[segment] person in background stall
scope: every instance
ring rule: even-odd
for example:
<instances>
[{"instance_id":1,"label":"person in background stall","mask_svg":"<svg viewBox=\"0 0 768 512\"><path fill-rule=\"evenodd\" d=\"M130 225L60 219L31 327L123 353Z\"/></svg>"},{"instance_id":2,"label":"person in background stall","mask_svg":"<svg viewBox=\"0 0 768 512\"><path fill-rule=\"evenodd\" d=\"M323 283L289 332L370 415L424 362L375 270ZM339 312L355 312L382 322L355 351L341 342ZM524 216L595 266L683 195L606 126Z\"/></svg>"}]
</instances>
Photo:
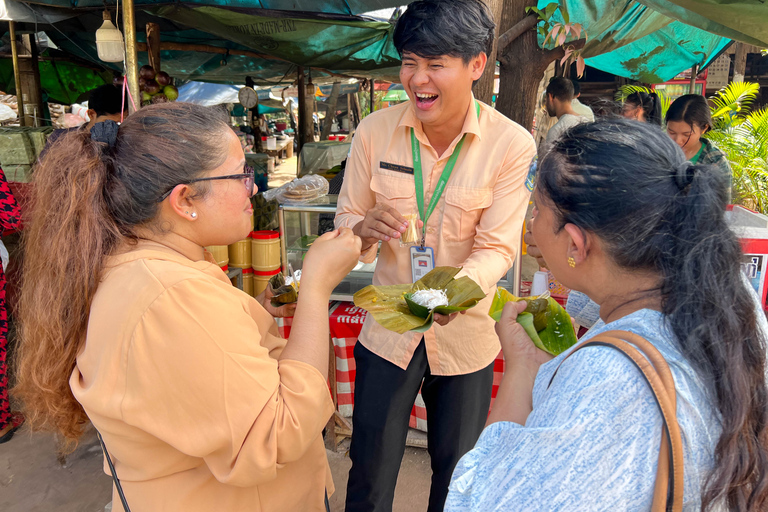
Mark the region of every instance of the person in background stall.
<instances>
[{"instance_id":1,"label":"person in background stall","mask_svg":"<svg viewBox=\"0 0 768 512\"><path fill-rule=\"evenodd\" d=\"M540 154L543 154L567 129L580 123L589 122L589 119L577 113L572 106L572 101L574 97L574 89L573 82L569 79L562 77L552 77L546 89L546 108L549 115L558 118L558 122L548 130L544 144L540 148Z\"/></svg>"},{"instance_id":2,"label":"person in background stall","mask_svg":"<svg viewBox=\"0 0 768 512\"><path fill-rule=\"evenodd\" d=\"M672 373L676 395L676 417L683 437L683 511L733 510L753 512L768 511L768 389L766 383L766 347L768 324L755 293L741 272L742 249L724 216L729 183L715 166L690 163L675 144L653 125L619 119L579 125L566 132L540 162L535 193L537 207L531 230L553 274L564 286L586 293L600 305L600 322L581 340L598 339L606 331L625 330L643 337L661 353ZM600 511L651 512L662 434L662 414L653 392L635 363L611 346L589 346L575 352L571 349L555 358L536 347L516 319L526 303L507 303L497 329L507 364L487 425L475 448L460 460L452 479L445 512L536 511Z\"/></svg>"},{"instance_id":3,"label":"person in background stall","mask_svg":"<svg viewBox=\"0 0 768 512\"><path fill-rule=\"evenodd\" d=\"M428 511L442 511L451 473L458 459L474 445L487 416L492 393L493 365L500 348L487 312L497 283L511 267L520 244L519 234L531 191L535 145L529 132L488 106L474 100L471 85L482 76L493 43L494 25L490 12L481 0L425 0L412 2L397 22L393 38L402 59L400 78L410 101L373 113L364 119L355 133L338 202L336 227L349 227L363 239L363 263L373 262L382 243L373 280L376 285L412 283L419 270L440 266L463 267L458 276L470 276L489 296L465 315L435 316L435 322L428 332L399 335L378 325L369 314L354 350L356 369L352 439L350 453L352 461L347 488L346 512L391 512L397 478L408 432L409 415L420 388L426 405L432 477ZM399 241L407 226L404 216L420 210L418 228L423 244L404 248ZM412 251L425 266L413 264Z\"/></svg>"},{"instance_id":4,"label":"person in background stall","mask_svg":"<svg viewBox=\"0 0 768 512\"><path fill-rule=\"evenodd\" d=\"M574 95L571 104L573 111L580 116L585 117L588 121L593 122L595 121L594 113L590 107L580 102L579 98L581 94L581 89L579 81L574 79L571 79L572 84L574 89Z\"/></svg>"},{"instance_id":5,"label":"person in background stall","mask_svg":"<svg viewBox=\"0 0 768 512\"><path fill-rule=\"evenodd\" d=\"M356 264L362 241L347 228L325 234L314 242L303 263L303 279L289 340L280 339L274 318L256 300L234 287L204 246L231 244L246 237L251 228L254 175L244 172L245 158L238 138L217 110L186 103L167 103L144 107L119 126L110 120L67 136L51 149L34 173L36 198L25 246L25 273L20 306L21 340L17 396L23 400L31 427L58 432L72 447L83 434L89 420L100 433L132 510L161 510L169 512L244 512L327 511L333 485L321 434L334 409L327 386L329 323L327 305L332 290ZM113 491L113 510L123 510L117 491Z\"/></svg>"},{"instance_id":6,"label":"person in background stall","mask_svg":"<svg viewBox=\"0 0 768 512\"><path fill-rule=\"evenodd\" d=\"M712 128L711 111L704 96L696 94L688 94L678 98L672 103L667 112L665 118L667 132L677 145L681 147L687 159L694 164L702 164L711 165L715 167L732 181L732 171L726 155L703 136Z\"/></svg>"},{"instance_id":7,"label":"person in background stall","mask_svg":"<svg viewBox=\"0 0 768 512\"><path fill-rule=\"evenodd\" d=\"M72 128L54 130L49 136L44 147L39 156L38 160L41 160L50 147L54 144L62 137L67 134L78 131L89 131L96 123L110 120L120 124L122 119L128 116L128 103L123 101L123 89L112 84L106 84L89 91L88 108L87 112L89 121L80 126Z\"/></svg>"},{"instance_id":8,"label":"person in background stall","mask_svg":"<svg viewBox=\"0 0 768 512\"><path fill-rule=\"evenodd\" d=\"M9 385L8 370L8 313L6 307L6 281L4 264L0 263L0 444L10 441L14 434L24 422L24 416L20 413L11 412L10 400L8 390ZM8 230L18 230L21 226L21 217L19 207L11 191L2 169L0 169L0 232Z\"/></svg>"},{"instance_id":9,"label":"person in background stall","mask_svg":"<svg viewBox=\"0 0 768 512\"><path fill-rule=\"evenodd\" d=\"M662 123L661 107L661 103L657 93L653 92L648 93L644 91L637 91L628 95L622 105L621 115L626 118L649 123L661 127Z\"/></svg>"}]
</instances>

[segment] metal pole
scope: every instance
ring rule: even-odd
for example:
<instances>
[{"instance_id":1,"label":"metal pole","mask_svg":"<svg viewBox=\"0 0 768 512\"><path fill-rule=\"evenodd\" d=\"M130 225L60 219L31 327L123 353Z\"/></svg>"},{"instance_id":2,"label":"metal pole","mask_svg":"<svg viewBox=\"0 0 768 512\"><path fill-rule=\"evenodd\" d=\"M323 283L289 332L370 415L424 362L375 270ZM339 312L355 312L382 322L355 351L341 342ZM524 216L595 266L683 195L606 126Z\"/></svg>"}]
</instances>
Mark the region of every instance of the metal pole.
<instances>
[{"instance_id":1,"label":"metal pole","mask_svg":"<svg viewBox=\"0 0 768 512\"><path fill-rule=\"evenodd\" d=\"M24 116L24 105L19 66L19 62L14 21L9 21L9 26L12 56L13 66L15 79L17 102L17 107L20 126L26 126Z\"/></svg>"},{"instance_id":2,"label":"metal pole","mask_svg":"<svg viewBox=\"0 0 768 512\"><path fill-rule=\"evenodd\" d=\"M689 94L695 94L696 80L698 73L699 67L698 63L692 67L691 72L691 77L689 89Z\"/></svg>"},{"instance_id":3,"label":"metal pole","mask_svg":"<svg viewBox=\"0 0 768 512\"><path fill-rule=\"evenodd\" d=\"M370 79L370 113L374 113L375 100L374 102L375 94L375 83L374 79Z\"/></svg>"},{"instance_id":4,"label":"metal pole","mask_svg":"<svg viewBox=\"0 0 768 512\"><path fill-rule=\"evenodd\" d=\"M124 0L123 5L123 25L126 47L126 77L128 81L128 87L135 103L136 103L136 108L140 108L140 103L141 99L139 85L136 34L134 7L133 0ZM133 104L128 100L130 112L134 111Z\"/></svg>"}]
</instances>

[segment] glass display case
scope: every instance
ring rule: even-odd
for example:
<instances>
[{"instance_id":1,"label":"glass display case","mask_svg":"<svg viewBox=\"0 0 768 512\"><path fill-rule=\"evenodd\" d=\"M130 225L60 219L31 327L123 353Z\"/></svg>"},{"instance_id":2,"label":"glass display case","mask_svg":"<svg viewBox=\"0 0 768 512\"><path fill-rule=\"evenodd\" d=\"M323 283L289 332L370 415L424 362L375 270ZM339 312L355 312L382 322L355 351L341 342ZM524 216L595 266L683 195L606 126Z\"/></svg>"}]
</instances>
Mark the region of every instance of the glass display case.
<instances>
[{"instance_id":1,"label":"glass display case","mask_svg":"<svg viewBox=\"0 0 768 512\"><path fill-rule=\"evenodd\" d=\"M322 233L333 229L333 219L335 215L337 196L329 195L309 203L295 204L280 204L278 211L279 230L281 242L283 272L288 273L288 263L295 270L301 270L304 256L314 240ZM369 264L359 263L336 288L331 296L331 300L353 301L353 294L371 284L376 262ZM505 288L516 295L520 295L520 250L513 267L509 270L505 278L499 281L498 286Z\"/></svg>"}]
</instances>

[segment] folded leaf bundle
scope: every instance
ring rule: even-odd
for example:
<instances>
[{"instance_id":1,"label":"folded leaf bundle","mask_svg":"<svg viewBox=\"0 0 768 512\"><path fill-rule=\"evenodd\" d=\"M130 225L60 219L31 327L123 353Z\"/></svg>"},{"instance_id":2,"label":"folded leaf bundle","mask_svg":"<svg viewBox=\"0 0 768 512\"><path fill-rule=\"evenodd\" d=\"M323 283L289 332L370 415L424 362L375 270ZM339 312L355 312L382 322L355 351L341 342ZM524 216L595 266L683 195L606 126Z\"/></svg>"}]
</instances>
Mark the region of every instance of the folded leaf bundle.
<instances>
[{"instance_id":1,"label":"folded leaf bundle","mask_svg":"<svg viewBox=\"0 0 768 512\"><path fill-rule=\"evenodd\" d=\"M273 296L270 301L272 306L276 307L280 307L281 305L293 303L298 300L298 291L294 283L290 284L285 284L285 279L282 273L278 273L269 280L268 285Z\"/></svg>"},{"instance_id":2,"label":"folded leaf bundle","mask_svg":"<svg viewBox=\"0 0 768 512\"><path fill-rule=\"evenodd\" d=\"M563 307L556 301L550 297L527 297L523 298L517 297L503 288L498 288L488 314L496 321L500 320L503 308L506 303L512 301L516 302L523 301L527 302L526 310L518 315L517 322L521 325L537 347L553 355L558 355L575 344L577 340L570 317Z\"/></svg>"},{"instance_id":3,"label":"folded leaf bundle","mask_svg":"<svg viewBox=\"0 0 768 512\"><path fill-rule=\"evenodd\" d=\"M369 312L378 323L389 330L402 334L409 331L425 332L432 326L434 313L447 315L470 309L486 296L477 283L467 276L455 279L456 274L462 269L453 267L436 267L416 283L387 286L368 286L354 295L355 305ZM426 290L435 290L444 291L449 303L430 309L411 299L414 293Z\"/></svg>"}]
</instances>

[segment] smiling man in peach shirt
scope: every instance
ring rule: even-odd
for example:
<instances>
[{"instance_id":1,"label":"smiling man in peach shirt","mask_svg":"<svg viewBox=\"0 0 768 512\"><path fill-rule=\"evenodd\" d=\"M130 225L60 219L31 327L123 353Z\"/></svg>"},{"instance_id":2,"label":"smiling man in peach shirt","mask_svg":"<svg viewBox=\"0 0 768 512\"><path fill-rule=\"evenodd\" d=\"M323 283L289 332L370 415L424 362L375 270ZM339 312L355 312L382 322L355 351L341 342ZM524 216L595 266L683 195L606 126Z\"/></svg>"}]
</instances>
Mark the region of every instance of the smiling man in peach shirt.
<instances>
[{"instance_id":1,"label":"smiling man in peach shirt","mask_svg":"<svg viewBox=\"0 0 768 512\"><path fill-rule=\"evenodd\" d=\"M497 283L511 267L520 243L522 222L532 187L535 144L527 131L486 105L473 100L472 85L483 73L494 37L494 22L481 0L423 0L411 3L397 23L393 40L402 58L400 79L411 101L372 114L361 123L355 135L338 204L336 225L349 227L364 240L361 261L372 262L382 242L373 282L379 286L412 282L422 260L426 265L464 267L460 275L469 275L489 296L465 315L436 316L436 323L427 333L398 335L381 327L369 315L355 349L356 375L350 476L347 488L346 512L391 511L396 479L404 450L410 411L420 387L427 411L429 451L433 473L428 511L442 511L451 474L459 458L473 447L484 426L491 399L494 360L501 349L488 310ZM400 239L407 226L404 215L420 210L419 235L424 237L418 247L401 247Z\"/></svg>"}]
</instances>

